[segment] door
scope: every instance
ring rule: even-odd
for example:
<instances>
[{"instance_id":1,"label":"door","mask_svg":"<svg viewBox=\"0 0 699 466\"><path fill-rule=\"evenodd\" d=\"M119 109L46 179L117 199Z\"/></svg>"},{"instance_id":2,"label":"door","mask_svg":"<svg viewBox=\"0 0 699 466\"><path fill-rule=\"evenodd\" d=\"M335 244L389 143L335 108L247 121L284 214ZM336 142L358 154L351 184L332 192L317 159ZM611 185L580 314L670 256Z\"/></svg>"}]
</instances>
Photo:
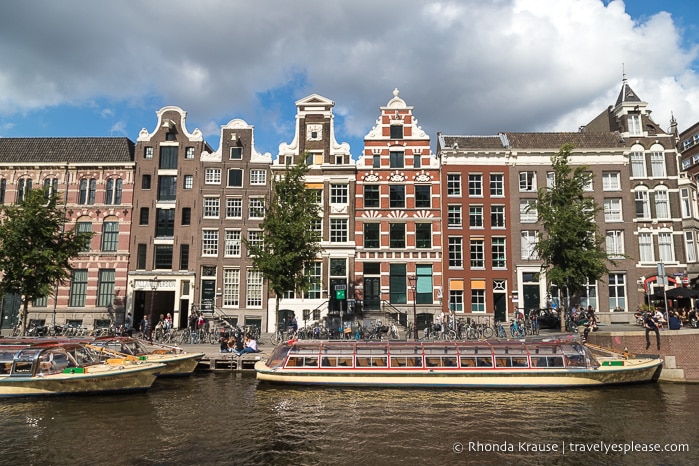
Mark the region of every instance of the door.
<instances>
[{"instance_id":1,"label":"door","mask_svg":"<svg viewBox=\"0 0 699 466\"><path fill-rule=\"evenodd\" d=\"M507 308L506 309L507 297L507 293L493 293L494 307L494 312L495 320L501 322L506 322L507 320L506 314Z\"/></svg>"},{"instance_id":2,"label":"door","mask_svg":"<svg viewBox=\"0 0 699 466\"><path fill-rule=\"evenodd\" d=\"M380 291L380 277L365 277L363 285L364 289L364 310L380 310L380 300L381 296Z\"/></svg>"}]
</instances>

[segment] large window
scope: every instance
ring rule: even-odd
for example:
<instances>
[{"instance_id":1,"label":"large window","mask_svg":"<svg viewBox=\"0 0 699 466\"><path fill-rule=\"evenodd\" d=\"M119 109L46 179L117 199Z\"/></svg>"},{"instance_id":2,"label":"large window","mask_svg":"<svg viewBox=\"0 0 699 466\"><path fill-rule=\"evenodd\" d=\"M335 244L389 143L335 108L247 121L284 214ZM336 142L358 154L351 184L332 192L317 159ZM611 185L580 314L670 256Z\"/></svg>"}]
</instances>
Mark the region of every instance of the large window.
<instances>
[{"instance_id":1,"label":"large window","mask_svg":"<svg viewBox=\"0 0 699 466\"><path fill-rule=\"evenodd\" d=\"M431 185L415 185L415 208L431 208Z\"/></svg>"},{"instance_id":2,"label":"large window","mask_svg":"<svg viewBox=\"0 0 699 466\"><path fill-rule=\"evenodd\" d=\"M390 139L403 139L403 125L394 124L390 126Z\"/></svg>"},{"instance_id":3,"label":"large window","mask_svg":"<svg viewBox=\"0 0 699 466\"><path fill-rule=\"evenodd\" d=\"M666 173L665 160L664 153L660 152L652 152L650 158L651 162L651 166L652 176L655 178L662 178L666 177Z\"/></svg>"},{"instance_id":4,"label":"large window","mask_svg":"<svg viewBox=\"0 0 699 466\"><path fill-rule=\"evenodd\" d=\"M83 233L92 233L92 222L88 221L79 221L78 220L77 225L78 232ZM91 249L91 241L89 240L84 247L81 252L89 252Z\"/></svg>"},{"instance_id":5,"label":"large window","mask_svg":"<svg viewBox=\"0 0 699 466\"><path fill-rule=\"evenodd\" d=\"M460 237L448 237L448 252L449 268L463 268L463 239Z\"/></svg>"},{"instance_id":6,"label":"large window","mask_svg":"<svg viewBox=\"0 0 699 466\"><path fill-rule=\"evenodd\" d=\"M247 271L246 288L247 302L247 306L258 308L262 306L263 277L261 271L250 268Z\"/></svg>"},{"instance_id":7,"label":"large window","mask_svg":"<svg viewBox=\"0 0 699 466\"><path fill-rule=\"evenodd\" d=\"M225 236L224 255L227 257L241 257L241 230L225 230Z\"/></svg>"},{"instance_id":8,"label":"large window","mask_svg":"<svg viewBox=\"0 0 699 466\"><path fill-rule=\"evenodd\" d=\"M380 185L364 185L364 208L376 208L380 207Z\"/></svg>"},{"instance_id":9,"label":"large window","mask_svg":"<svg viewBox=\"0 0 699 466\"><path fill-rule=\"evenodd\" d=\"M471 312L478 313L485 312L485 289L471 289Z\"/></svg>"},{"instance_id":10,"label":"large window","mask_svg":"<svg viewBox=\"0 0 699 466\"><path fill-rule=\"evenodd\" d=\"M98 275L98 286L97 307L107 307L112 305L114 300L115 270L113 269L100 269Z\"/></svg>"},{"instance_id":11,"label":"large window","mask_svg":"<svg viewBox=\"0 0 699 466\"><path fill-rule=\"evenodd\" d=\"M656 218L661 219L670 219L669 200L668 193L667 189L661 188L660 187L656 189L654 196L655 200L656 214Z\"/></svg>"},{"instance_id":12,"label":"large window","mask_svg":"<svg viewBox=\"0 0 699 466\"><path fill-rule=\"evenodd\" d=\"M376 223L364 223L363 227L364 241L364 249L376 249L380 247L380 224Z\"/></svg>"},{"instance_id":13,"label":"large window","mask_svg":"<svg viewBox=\"0 0 699 466\"><path fill-rule=\"evenodd\" d=\"M432 248L432 227L431 223L416 223L415 226L416 248Z\"/></svg>"},{"instance_id":14,"label":"large window","mask_svg":"<svg viewBox=\"0 0 699 466\"><path fill-rule=\"evenodd\" d=\"M461 174L447 174L447 196L461 196Z\"/></svg>"},{"instance_id":15,"label":"large window","mask_svg":"<svg viewBox=\"0 0 699 466\"><path fill-rule=\"evenodd\" d=\"M390 208L405 208L405 185L389 185L389 192L390 193L389 200L389 204Z\"/></svg>"},{"instance_id":16,"label":"large window","mask_svg":"<svg viewBox=\"0 0 699 466\"><path fill-rule=\"evenodd\" d=\"M155 258L154 265L155 269L161 269L172 270L173 246L169 244L156 244L154 247Z\"/></svg>"},{"instance_id":17,"label":"large window","mask_svg":"<svg viewBox=\"0 0 699 466\"><path fill-rule=\"evenodd\" d=\"M690 196L691 192L689 188L683 188L680 190L681 200L681 212L682 218L688 218L692 217L691 198Z\"/></svg>"},{"instance_id":18,"label":"large window","mask_svg":"<svg viewBox=\"0 0 699 466\"><path fill-rule=\"evenodd\" d=\"M536 176L535 172L531 171L525 171L519 173L519 192L532 192L536 191L537 186L536 185Z\"/></svg>"},{"instance_id":19,"label":"large window","mask_svg":"<svg viewBox=\"0 0 699 466\"><path fill-rule=\"evenodd\" d=\"M505 223L505 205L491 205L491 228L505 228L506 224Z\"/></svg>"},{"instance_id":20,"label":"large window","mask_svg":"<svg viewBox=\"0 0 699 466\"><path fill-rule=\"evenodd\" d=\"M650 209L648 191L643 190L635 191L635 200L636 216L637 218L648 219L650 218Z\"/></svg>"},{"instance_id":21,"label":"large window","mask_svg":"<svg viewBox=\"0 0 699 466\"><path fill-rule=\"evenodd\" d=\"M242 198L226 198L226 218L236 218L238 219L242 218Z\"/></svg>"},{"instance_id":22,"label":"large window","mask_svg":"<svg viewBox=\"0 0 699 466\"><path fill-rule=\"evenodd\" d=\"M615 309L617 306L622 309L626 309L626 296L625 275L621 273L610 273L608 281L609 287L609 300L610 298L609 306L610 310Z\"/></svg>"},{"instance_id":23,"label":"large window","mask_svg":"<svg viewBox=\"0 0 699 466\"><path fill-rule=\"evenodd\" d=\"M459 312L463 312L463 307L464 303L463 298L463 289L450 289L449 294L449 307L450 311Z\"/></svg>"},{"instance_id":24,"label":"large window","mask_svg":"<svg viewBox=\"0 0 699 466\"><path fill-rule=\"evenodd\" d=\"M499 174L490 174L490 193L491 197L504 197L504 174L497 173Z\"/></svg>"},{"instance_id":25,"label":"large window","mask_svg":"<svg viewBox=\"0 0 699 466\"><path fill-rule=\"evenodd\" d=\"M620 172L603 172L602 176L603 184L603 191L616 191L621 189L620 178Z\"/></svg>"},{"instance_id":26,"label":"large window","mask_svg":"<svg viewBox=\"0 0 699 466\"><path fill-rule=\"evenodd\" d=\"M642 136L641 125L641 119L640 114L630 114L627 119L628 123L628 128L630 135L635 136Z\"/></svg>"},{"instance_id":27,"label":"large window","mask_svg":"<svg viewBox=\"0 0 699 466\"><path fill-rule=\"evenodd\" d=\"M658 246L659 258L661 262L675 262L675 256L673 240L671 232L658 232Z\"/></svg>"},{"instance_id":28,"label":"large window","mask_svg":"<svg viewBox=\"0 0 699 466\"><path fill-rule=\"evenodd\" d=\"M592 280L588 278L585 284L583 284L582 290L580 294L580 303L583 308L586 308L591 305L593 309L597 309L598 304L597 301L597 286L596 281Z\"/></svg>"},{"instance_id":29,"label":"large window","mask_svg":"<svg viewBox=\"0 0 699 466\"><path fill-rule=\"evenodd\" d=\"M84 307L86 301L88 277L88 269L74 269L72 273L71 280L69 302L69 307Z\"/></svg>"},{"instance_id":30,"label":"large window","mask_svg":"<svg viewBox=\"0 0 699 466\"><path fill-rule=\"evenodd\" d=\"M228 176L227 187L242 187L243 183L243 173L241 169L228 169Z\"/></svg>"},{"instance_id":31,"label":"large window","mask_svg":"<svg viewBox=\"0 0 699 466\"><path fill-rule=\"evenodd\" d=\"M520 223L536 223L538 220L538 213L537 209L536 200L520 200Z\"/></svg>"},{"instance_id":32,"label":"large window","mask_svg":"<svg viewBox=\"0 0 699 466\"><path fill-rule=\"evenodd\" d=\"M228 307L238 307L240 298L240 268L224 268L223 273L223 306Z\"/></svg>"},{"instance_id":33,"label":"large window","mask_svg":"<svg viewBox=\"0 0 699 466\"><path fill-rule=\"evenodd\" d=\"M349 186L346 184L330 184L330 204L347 204L349 197Z\"/></svg>"},{"instance_id":34,"label":"large window","mask_svg":"<svg viewBox=\"0 0 699 466\"><path fill-rule=\"evenodd\" d=\"M483 228L484 224L483 215L483 206L478 206L471 205L469 208L469 224L471 228Z\"/></svg>"},{"instance_id":35,"label":"large window","mask_svg":"<svg viewBox=\"0 0 699 466\"><path fill-rule=\"evenodd\" d=\"M265 199L260 197L261 198L249 198L249 219L259 219L264 218L265 212Z\"/></svg>"},{"instance_id":36,"label":"large window","mask_svg":"<svg viewBox=\"0 0 699 466\"><path fill-rule=\"evenodd\" d=\"M506 263L506 238L500 237L492 237L491 250L492 269L505 269L507 264Z\"/></svg>"},{"instance_id":37,"label":"large window","mask_svg":"<svg viewBox=\"0 0 699 466\"><path fill-rule=\"evenodd\" d=\"M391 223L389 227L389 240L390 248L405 248L405 223Z\"/></svg>"},{"instance_id":38,"label":"large window","mask_svg":"<svg viewBox=\"0 0 699 466\"><path fill-rule=\"evenodd\" d=\"M483 182L481 174L468 174L468 182L469 196L474 197L483 197Z\"/></svg>"},{"instance_id":39,"label":"large window","mask_svg":"<svg viewBox=\"0 0 699 466\"><path fill-rule=\"evenodd\" d=\"M146 266L147 254L147 245L142 243L137 245L137 258L136 270L145 270Z\"/></svg>"},{"instance_id":40,"label":"large window","mask_svg":"<svg viewBox=\"0 0 699 466\"><path fill-rule=\"evenodd\" d=\"M178 146L161 146L160 151L159 169L177 169L177 162Z\"/></svg>"},{"instance_id":41,"label":"large window","mask_svg":"<svg viewBox=\"0 0 699 466\"><path fill-rule=\"evenodd\" d=\"M221 169L215 168L207 168L205 171L205 184L210 185L221 185Z\"/></svg>"},{"instance_id":42,"label":"large window","mask_svg":"<svg viewBox=\"0 0 699 466\"><path fill-rule=\"evenodd\" d=\"M624 254L623 230L606 230L606 252L609 258L614 259L623 259Z\"/></svg>"},{"instance_id":43,"label":"large window","mask_svg":"<svg viewBox=\"0 0 699 466\"><path fill-rule=\"evenodd\" d=\"M604 199L604 217L606 222L619 221L623 220L622 216L621 199Z\"/></svg>"},{"instance_id":44,"label":"large window","mask_svg":"<svg viewBox=\"0 0 699 466\"><path fill-rule=\"evenodd\" d=\"M406 265L399 263L391 263L389 266L390 273L389 282L389 298L391 303L400 304L407 304L407 294Z\"/></svg>"},{"instance_id":45,"label":"large window","mask_svg":"<svg viewBox=\"0 0 699 466\"><path fill-rule=\"evenodd\" d=\"M107 221L103 223L102 240L102 245L101 250L104 252L113 252L117 251L118 246L119 224L118 222L111 221Z\"/></svg>"},{"instance_id":46,"label":"large window","mask_svg":"<svg viewBox=\"0 0 699 466\"><path fill-rule=\"evenodd\" d=\"M156 209L157 224L156 225L156 237L174 237L175 209Z\"/></svg>"},{"instance_id":47,"label":"large window","mask_svg":"<svg viewBox=\"0 0 699 466\"><path fill-rule=\"evenodd\" d=\"M106 184L106 189L105 204L112 205L120 205L122 201L122 193L123 181L118 178L108 178Z\"/></svg>"},{"instance_id":48,"label":"large window","mask_svg":"<svg viewBox=\"0 0 699 466\"><path fill-rule=\"evenodd\" d=\"M639 262L654 262L655 258L653 245L652 234L649 232L639 232L638 236L639 254Z\"/></svg>"},{"instance_id":49,"label":"large window","mask_svg":"<svg viewBox=\"0 0 699 466\"><path fill-rule=\"evenodd\" d=\"M202 256L218 256L218 240L219 234L218 230L212 229L202 229Z\"/></svg>"},{"instance_id":50,"label":"large window","mask_svg":"<svg viewBox=\"0 0 699 466\"><path fill-rule=\"evenodd\" d=\"M78 203L84 205L93 205L95 201L96 180L94 179L82 179L80 182L79 200ZM27 190L31 190L31 181L29 181L29 185ZM20 191L21 194L21 188Z\"/></svg>"},{"instance_id":51,"label":"large window","mask_svg":"<svg viewBox=\"0 0 699 466\"><path fill-rule=\"evenodd\" d=\"M694 231L685 231L685 240L686 262L692 263L697 261L697 252Z\"/></svg>"},{"instance_id":52,"label":"large window","mask_svg":"<svg viewBox=\"0 0 699 466\"><path fill-rule=\"evenodd\" d=\"M320 299L322 291L322 262L313 262L305 265L305 272L309 279L310 283L310 287L304 293L304 298L309 299Z\"/></svg>"},{"instance_id":53,"label":"large window","mask_svg":"<svg viewBox=\"0 0 699 466\"><path fill-rule=\"evenodd\" d=\"M147 190L151 189L151 175L149 174L143 174L142 176L142 180L141 187L143 190Z\"/></svg>"},{"instance_id":54,"label":"large window","mask_svg":"<svg viewBox=\"0 0 699 466\"><path fill-rule=\"evenodd\" d=\"M537 231L533 230L525 230L521 232L521 260L534 260L538 258L538 256L535 249L538 242L538 236Z\"/></svg>"},{"instance_id":55,"label":"large window","mask_svg":"<svg viewBox=\"0 0 699 466\"><path fill-rule=\"evenodd\" d=\"M462 209L461 205L448 205L447 212L447 223L449 227L462 227Z\"/></svg>"},{"instance_id":56,"label":"large window","mask_svg":"<svg viewBox=\"0 0 699 466\"><path fill-rule=\"evenodd\" d=\"M482 269L485 267L484 244L484 239L470 239L470 267L473 269Z\"/></svg>"},{"instance_id":57,"label":"large window","mask_svg":"<svg viewBox=\"0 0 699 466\"><path fill-rule=\"evenodd\" d=\"M264 245L264 232L257 230L249 230L247 233L249 246L253 247L262 248ZM248 257L252 256L252 255L249 249L247 253Z\"/></svg>"},{"instance_id":58,"label":"large window","mask_svg":"<svg viewBox=\"0 0 699 466\"><path fill-rule=\"evenodd\" d=\"M404 151L389 151L390 168L404 168Z\"/></svg>"},{"instance_id":59,"label":"large window","mask_svg":"<svg viewBox=\"0 0 699 466\"><path fill-rule=\"evenodd\" d=\"M177 181L177 176L158 176L158 201L176 201Z\"/></svg>"},{"instance_id":60,"label":"large window","mask_svg":"<svg viewBox=\"0 0 699 466\"><path fill-rule=\"evenodd\" d=\"M348 219L343 219L331 218L330 221L330 242L335 243L343 242L347 242L349 237L348 224Z\"/></svg>"},{"instance_id":61,"label":"large window","mask_svg":"<svg viewBox=\"0 0 699 466\"><path fill-rule=\"evenodd\" d=\"M188 270L189 268L189 257L190 245L188 244L181 244L180 247L180 270Z\"/></svg>"},{"instance_id":62,"label":"large window","mask_svg":"<svg viewBox=\"0 0 699 466\"><path fill-rule=\"evenodd\" d=\"M645 157L643 152L632 152L630 156L631 165L632 173L632 177L637 178L644 178L647 176L646 174Z\"/></svg>"},{"instance_id":63,"label":"large window","mask_svg":"<svg viewBox=\"0 0 699 466\"><path fill-rule=\"evenodd\" d=\"M218 218L220 214L220 199L217 197L204 197L203 205L204 209L203 216L205 218Z\"/></svg>"},{"instance_id":64,"label":"large window","mask_svg":"<svg viewBox=\"0 0 699 466\"><path fill-rule=\"evenodd\" d=\"M250 169L250 181L251 185L266 185L266 170L260 169Z\"/></svg>"}]
</instances>

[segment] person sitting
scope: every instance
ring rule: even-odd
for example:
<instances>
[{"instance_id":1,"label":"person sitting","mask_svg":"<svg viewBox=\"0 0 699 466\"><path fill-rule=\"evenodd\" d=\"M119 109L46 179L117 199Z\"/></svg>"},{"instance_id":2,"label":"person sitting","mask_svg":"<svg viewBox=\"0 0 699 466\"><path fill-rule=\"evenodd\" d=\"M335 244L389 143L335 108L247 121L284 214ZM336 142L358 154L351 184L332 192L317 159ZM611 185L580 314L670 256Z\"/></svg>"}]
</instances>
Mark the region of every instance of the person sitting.
<instances>
[{"instance_id":1,"label":"person sitting","mask_svg":"<svg viewBox=\"0 0 699 466\"><path fill-rule=\"evenodd\" d=\"M646 341L646 351L650 346L650 341L649 334L652 330L656 336L657 349L660 350L661 345L658 325L653 316L649 311L644 314L644 322Z\"/></svg>"},{"instance_id":2,"label":"person sitting","mask_svg":"<svg viewBox=\"0 0 699 466\"><path fill-rule=\"evenodd\" d=\"M654 315L653 313L653 318L657 325L659 329L662 329L664 324L667 323L664 316L663 312L660 311L660 309L656 309Z\"/></svg>"},{"instance_id":3,"label":"person sitting","mask_svg":"<svg viewBox=\"0 0 699 466\"><path fill-rule=\"evenodd\" d=\"M669 330L679 330L681 327L681 321L677 313L673 312L671 312L668 320Z\"/></svg>"},{"instance_id":4,"label":"person sitting","mask_svg":"<svg viewBox=\"0 0 699 466\"><path fill-rule=\"evenodd\" d=\"M251 337L250 335L246 334L245 339L244 348L238 351L236 350L237 355L240 356L246 353L255 353L259 352L256 340Z\"/></svg>"}]
</instances>

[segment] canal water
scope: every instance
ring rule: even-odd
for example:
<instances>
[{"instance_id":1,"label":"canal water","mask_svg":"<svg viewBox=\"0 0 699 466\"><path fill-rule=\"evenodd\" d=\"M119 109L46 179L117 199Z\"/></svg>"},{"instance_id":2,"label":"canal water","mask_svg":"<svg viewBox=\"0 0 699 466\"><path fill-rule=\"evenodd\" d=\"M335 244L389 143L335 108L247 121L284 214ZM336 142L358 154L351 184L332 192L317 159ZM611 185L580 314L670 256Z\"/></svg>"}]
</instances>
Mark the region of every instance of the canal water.
<instances>
[{"instance_id":1,"label":"canal water","mask_svg":"<svg viewBox=\"0 0 699 466\"><path fill-rule=\"evenodd\" d=\"M0 400L0 465L200 465L259 464L300 465L487 464L559 465L578 464L699 464L699 385L658 384L594 389L543 390L349 389L310 387L293 388L258 383L252 374L223 373L199 373L188 379L158 380L148 393L126 395L22 400Z\"/></svg>"}]
</instances>

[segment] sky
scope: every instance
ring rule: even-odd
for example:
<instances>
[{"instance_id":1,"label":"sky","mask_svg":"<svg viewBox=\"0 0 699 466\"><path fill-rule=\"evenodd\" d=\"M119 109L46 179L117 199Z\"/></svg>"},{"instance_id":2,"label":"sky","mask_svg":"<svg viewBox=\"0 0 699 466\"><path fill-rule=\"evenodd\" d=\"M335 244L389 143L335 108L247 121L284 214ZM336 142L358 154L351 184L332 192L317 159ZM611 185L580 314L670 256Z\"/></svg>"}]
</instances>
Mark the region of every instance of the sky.
<instances>
[{"instance_id":1,"label":"sky","mask_svg":"<svg viewBox=\"0 0 699 466\"><path fill-rule=\"evenodd\" d=\"M699 21L694 0L350 0L345 1L299 0L121 0L114 2L87 0L24 0L20 2L0 2L0 137L42 137L123 136L135 141L142 127L152 132L157 124L156 111L165 106L178 106L187 112L186 130L200 129L214 150L219 146L221 126L238 117L255 127L255 150L277 157L279 144L293 142L297 100L315 93L334 101L336 141L349 143L355 160L363 151L363 141L397 88L432 141L434 151L437 131L452 135L491 135L501 131L520 132L576 131L616 101L623 75L652 112L652 118L667 131L673 114L682 130L699 121Z\"/></svg>"}]
</instances>

